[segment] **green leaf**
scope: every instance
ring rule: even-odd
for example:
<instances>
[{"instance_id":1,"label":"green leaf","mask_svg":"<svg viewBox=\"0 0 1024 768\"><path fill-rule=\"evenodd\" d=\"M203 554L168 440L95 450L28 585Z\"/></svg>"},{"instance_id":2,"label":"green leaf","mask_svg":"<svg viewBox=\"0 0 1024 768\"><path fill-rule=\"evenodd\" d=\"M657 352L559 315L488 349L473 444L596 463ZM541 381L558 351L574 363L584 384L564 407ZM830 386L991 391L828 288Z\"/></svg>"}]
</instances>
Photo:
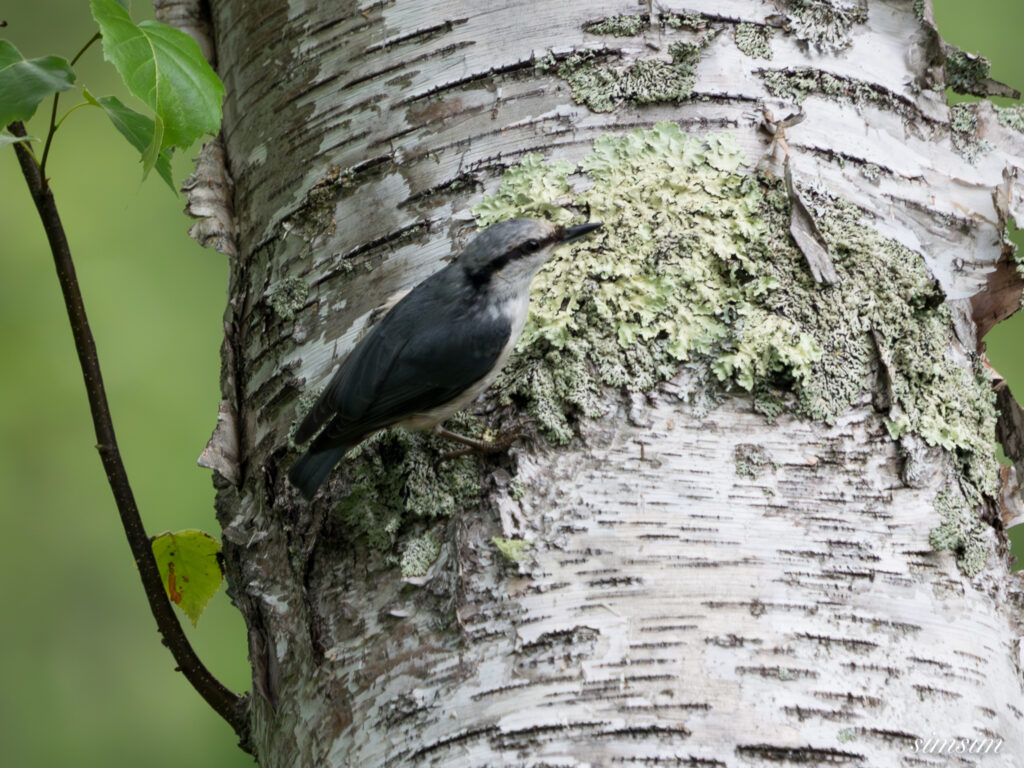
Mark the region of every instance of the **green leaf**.
<instances>
[{"instance_id":1,"label":"green leaf","mask_svg":"<svg viewBox=\"0 0 1024 768\"><path fill-rule=\"evenodd\" d=\"M24 58L15 46L6 40L0 40L0 129L15 121L27 121L32 117L41 101L52 94L71 88L75 80L74 72L66 60L55 56L47 56L29 60Z\"/></svg>"},{"instance_id":2,"label":"green leaf","mask_svg":"<svg viewBox=\"0 0 1024 768\"><path fill-rule=\"evenodd\" d=\"M29 136L21 137L17 137L6 131L0 130L0 147L19 142L36 141L40 140L36 137Z\"/></svg>"},{"instance_id":3,"label":"green leaf","mask_svg":"<svg viewBox=\"0 0 1024 768\"><path fill-rule=\"evenodd\" d=\"M117 130L142 154L154 144L154 120L124 105L117 97L111 96L96 98L87 89L83 88L83 94L88 102L104 110ZM176 191L171 172L171 148L161 150L155 161L155 170L174 192Z\"/></svg>"},{"instance_id":4,"label":"green leaf","mask_svg":"<svg viewBox=\"0 0 1024 768\"><path fill-rule=\"evenodd\" d=\"M136 25L122 6L115 0L91 0L90 5L93 16L100 28L105 58L114 65L131 92L155 112L153 138L143 153L144 173L154 167L163 150L170 147L186 148L205 133L214 133L219 129L224 88L218 77L203 57L196 42L185 33L158 22L146 21Z\"/></svg>"},{"instance_id":5,"label":"green leaf","mask_svg":"<svg viewBox=\"0 0 1024 768\"><path fill-rule=\"evenodd\" d=\"M222 580L222 573L217 557L221 550L220 544L216 539L197 529L187 529L174 533L166 532L152 538L152 548L168 598L184 611L195 627L206 605L219 587Z\"/></svg>"}]
</instances>

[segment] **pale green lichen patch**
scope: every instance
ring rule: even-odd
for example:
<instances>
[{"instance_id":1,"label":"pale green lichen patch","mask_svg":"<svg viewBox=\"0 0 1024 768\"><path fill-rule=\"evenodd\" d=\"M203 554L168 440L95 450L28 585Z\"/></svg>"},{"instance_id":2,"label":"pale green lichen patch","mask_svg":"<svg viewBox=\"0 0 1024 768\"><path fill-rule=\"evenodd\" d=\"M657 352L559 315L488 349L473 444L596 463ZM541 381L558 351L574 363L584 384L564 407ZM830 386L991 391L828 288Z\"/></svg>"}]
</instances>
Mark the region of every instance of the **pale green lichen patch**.
<instances>
[{"instance_id":1,"label":"pale green lichen patch","mask_svg":"<svg viewBox=\"0 0 1024 768\"><path fill-rule=\"evenodd\" d=\"M624 98L621 85L621 71L607 63L608 58L592 52L573 53L558 64L555 70L558 76L565 80L571 91L574 101L584 105L595 112L611 112Z\"/></svg>"},{"instance_id":2,"label":"pale green lichen patch","mask_svg":"<svg viewBox=\"0 0 1024 768\"><path fill-rule=\"evenodd\" d=\"M676 41L670 44L668 49L672 59L672 65L682 74L692 77L699 62L703 51L709 41L709 37L705 37L696 42Z\"/></svg>"},{"instance_id":3,"label":"pale green lichen patch","mask_svg":"<svg viewBox=\"0 0 1024 768\"><path fill-rule=\"evenodd\" d=\"M947 55L945 62L945 69L946 83L954 92L962 94L984 94L983 82L989 77L991 67L990 63L986 58L969 54L961 50L957 49Z\"/></svg>"},{"instance_id":4,"label":"pale green lichen patch","mask_svg":"<svg viewBox=\"0 0 1024 768\"><path fill-rule=\"evenodd\" d=\"M967 480L987 495L994 495L998 486L995 452L995 412L993 394L977 359L973 369L966 369L948 356L953 323L938 284L929 276L919 255L868 226L858 208L813 191L802 191L828 247L840 280L830 287L816 287L784 230L789 218L782 188L769 193L765 213L769 235L766 250L774 255L767 269L781 287L765 297L768 310L783 313L811 336L823 355L797 387L798 411L810 417L832 423L867 386L878 344L888 363L888 388L900 414L891 426L894 439L907 432L920 435L928 444L940 446L957 457Z\"/></svg>"},{"instance_id":5,"label":"pale green lichen patch","mask_svg":"<svg viewBox=\"0 0 1024 768\"><path fill-rule=\"evenodd\" d=\"M759 247L766 237L759 211L763 198L757 181L738 170L744 158L734 139L727 135L709 136L705 142L683 133L675 123L659 123L653 130L599 138L581 166L594 185L574 199L577 206L589 208L592 218L606 222L601 234L574 247L572 257L555 258L535 281L531 317L519 345L520 353L499 379L505 398L522 398L545 432L558 442L567 442L573 433L566 413L600 414L598 392L603 385L643 392L674 374L685 360L705 359L716 376L752 390L756 381L779 376L792 380L807 377L819 353L811 339L783 315L765 312L761 297L776 288L761 266ZM514 201L523 179L515 174L511 189L505 187L475 210L481 225L524 213ZM565 166L549 166L546 170L534 162L531 167L546 180L535 184L564 199L569 189Z\"/></svg>"},{"instance_id":6,"label":"pale green lichen patch","mask_svg":"<svg viewBox=\"0 0 1024 768\"><path fill-rule=\"evenodd\" d=\"M296 431L301 423L318 399L323 390L323 386L305 389L298 397L295 410L296 416L288 432L288 447L295 450L303 450L305 449L294 442L294 436Z\"/></svg>"},{"instance_id":7,"label":"pale green lichen patch","mask_svg":"<svg viewBox=\"0 0 1024 768\"><path fill-rule=\"evenodd\" d=\"M536 68L542 72L553 71L569 85L574 100L595 112L608 112L626 104L680 103L692 97L697 68L703 51L710 39L710 34L695 42L675 41L669 45L670 62L657 58L645 58L628 65L618 64L616 55L588 51L573 53L557 64L551 56L537 61Z\"/></svg>"},{"instance_id":8,"label":"pale green lichen patch","mask_svg":"<svg viewBox=\"0 0 1024 768\"><path fill-rule=\"evenodd\" d=\"M737 48L746 55L753 58L771 59L773 55L771 46L771 42L774 36L774 30L768 26L749 23L741 23L735 28L734 37Z\"/></svg>"},{"instance_id":9,"label":"pale green lichen patch","mask_svg":"<svg viewBox=\"0 0 1024 768\"><path fill-rule=\"evenodd\" d=\"M992 146L989 142L979 137L976 104L966 102L953 105L950 110L950 124L951 140L955 149L970 163L975 164L979 155L990 150Z\"/></svg>"},{"instance_id":10,"label":"pale green lichen patch","mask_svg":"<svg viewBox=\"0 0 1024 768\"><path fill-rule=\"evenodd\" d=\"M657 59L644 59L622 69L600 61L595 54L584 53L571 55L558 67L558 75L566 81L572 91L574 100L585 105L594 112L608 112L623 104L679 103L691 97L695 80L694 68L689 65L679 65Z\"/></svg>"},{"instance_id":11,"label":"pale green lichen patch","mask_svg":"<svg viewBox=\"0 0 1024 768\"><path fill-rule=\"evenodd\" d=\"M764 79L766 87L772 95L792 101L800 104L809 94L823 92L826 84L832 81L822 81L822 77L832 77L812 68L803 68L790 70L771 70L764 72Z\"/></svg>"},{"instance_id":12,"label":"pale green lichen patch","mask_svg":"<svg viewBox=\"0 0 1024 768\"><path fill-rule=\"evenodd\" d=\"M292 276L275 284L270 291L268 302L275 314L286 320L291 320L304 305L308 296L308 286L305 281L297 277Z\"/></svg>"},{"instance_id":13,"label":"pale green lichen patch","mask_svg":"<svg viewBox=\"0 0 1024 768\"><path fill-rule=\"evenodd\" d=\"M447 460L441 458L446 452L456 450L457 446L432 433L413 432L395 428L378 433L365 441L340 464L343 474L342 484L346 492L336 509L342 520L358 535L364 536L371 549L386 550L394 545L400 531L411 522L448 517L474 507L479 502L482 465L479 456L467 455ZM469 414L463 411L448 422L452 429L467 435L483 437L482 426Z\"/></svg>"},{"instance_id":14,"label":"pale green lichen patch","mask_svg":"<svg viewBox=\"0 0 1024 768\"><path fill-rule=\"evenodd\" d=\"M987 557L986 527L978 518L964 494L954 487L938 494L934 502L934 508L942 519L942 523L930 532L930 543L933 548L940 551L946 550L955 554L958 564L966 575L974 576L984 567Z\"/></svg>"},{"instance_id":15,"label":"pale green lichen patch","mask_svg":"<svg viewBox=\"0 0 1024 768\"><path fill-rule=\"evenodd\" d=\"M517 562L525 560L527 556L527 551L532 547L528 541L496 536L492 538L492 542L501 554L505 558L513 562Z\"/></svg>"},{"instance_id":16,"label":"pale green lichen patch","mask_svg":"<svg viewBox=\"0 0 1024 768\"><path fill-rule=\"evenodd\" d=\"M874 182L878 180L882 172L880 167L873 163L868 163L861 166L860 171L862 175L870 181Z\"/></svg>"},{"instance_id":17,"label":"pale green lichen patch","mask_svg":"<svg viewBox=\"0 0 1024 768\"><path fill-rule=\"evenodd\" d=\"M518 164L507 169L502 178L500 195L486 198L473 209L478 221L495 222L509 217L509 211L516 211L519 216L551 220L562 225L569 222L573 217L564 204L569 201L571 192L567 179L575 167L564 160L546 164L541 154L529 154Z\"/></svg>"},{"instance_id":18,"label":"pale green lichen patch","mask_svg":"<svg viewBox=\"0 0 1024 768\"><path fill-rule=\"evenodd\" d=\"M692 67L679 67L675 62L669 63L659 60L642 60L637 62L625 72L621 81L623 100L639 104L672 103L681 103L692 96L695 79Z\"/></svg>"},{"instance_id":19,"label":"pale green lichen patch","mask_svg":"<svg viewBox=\"0 0 1024 768\"><path fill-rule=\"evenodd\" d=\"M911 105L890 92L871 83L851 78L837 76L814 68L792 68L775 70L762 70L762 75L767 89L772 95L799 103L803 102L808 96L814 94L852 103L858 107L869 104L908 117L912 116Z\"/></svg>"},{"instance_id":20,"label":"pale green lichen patch","mask_svg":"<svg viewBox=\"0 0 1024 768\"><path fill-rule=\"evenodd\" d=\"M662 26L669 29L684 29L692 31L700 31L706 28L708 22L703 15L697 12L686 12L684 13L663 13L659 15L659 20Z\"/></svg>"},{"instance_id":21,"label":"pale green lichen patch","mask_svg":"<svg viewBox=\"0 0 1024 768\"><path fill-rule=\"evenodd\" d=\"M406 543L400 562L400 569L403 577L415 577L424 575L440 554L442 545L440 540L430 531L422 535L411 538Z\"/></svg>"},{"instance_id":22,"label":"pale green lichen patch","mask_svg":"<svg viewBox=\"0 0 1024 768\"><path fill-rule=\"evenodd\" d=\"M788 0L786 12L788 31L800 40L817 50L826 53L835 53L850 46L852 42L852 29L855 24L864 24L867 20L867 10L859 4L847 2L843 0Z\"/></svg>"},{"instance_id":23,"label":"pale green lichen patch","mask_svg":"<svg viewBox=\"0 0 1024 768\"><path fill-rule=\"evenodd\" d=\"M647 27L649 23L649 15L621 15L606 18L583 27L587 33L598 35L610 35L618 37L628 37L640 35Z\"/></svg>"},{"instance_id":24,"label":"pale green lichen patch","mask_svg":"<svg viewBox=\"0 0 1024 768\"><path fill-rule=\"evenodd\" d=\"M751 444L738 444L734 450L735 471L738 476L751 479L755 479L769 469L774 470L775 466L768 453L762 446Z\"/></svg>"},{"instance_id":25,"label":"pale green lichen patch","mask_svg":"<svg viewBox=\"0 0 1024 768\"><path fill-rule=\"evenodd\" d=\"M999 123L1003 126L1019 132L1024 133L1024 106L1017 105L1005 108L994 105L996 110Z\"/></svg>"},{"instance_id":26,"label":"pale green lichen patch","mask_svg":"<svg viewBox=\"0 0 1024 768\"><path fill-rule=\"evenodd\" d=\"M687 136L673 123L660 123L652 130L599 138L577 168L586 176L574 194L566 164L545 165L534 158L508 174L498 192L475 209L480 226L528 213L522 201L522 189L542 190L546 197L527 204L560 208L552 218L564 222L574 209L606 224L595 236L560 251L535 279L530 319L515 353L496 384L497 397L527 408L547 437L562 444L572 439L577 416L601 416L604 387L644 392L685 366L709 372L727 388L748 389L758 410L772 417L785 409L831 424L877 381L880 351L884 352L891 395L893 438L909 431L953 454L962 472L961 482L989 495L996 493L995 412L991 392L979 369L964 368L949 356L953 324L940 287L929 275L919 254L879 234L855 207L813 190L801 190L831 255L840 280L830 287L817 284L789 234L789 199L781 182L745 174L741 150L729 135Z\"/></svg>"}]
</instances>

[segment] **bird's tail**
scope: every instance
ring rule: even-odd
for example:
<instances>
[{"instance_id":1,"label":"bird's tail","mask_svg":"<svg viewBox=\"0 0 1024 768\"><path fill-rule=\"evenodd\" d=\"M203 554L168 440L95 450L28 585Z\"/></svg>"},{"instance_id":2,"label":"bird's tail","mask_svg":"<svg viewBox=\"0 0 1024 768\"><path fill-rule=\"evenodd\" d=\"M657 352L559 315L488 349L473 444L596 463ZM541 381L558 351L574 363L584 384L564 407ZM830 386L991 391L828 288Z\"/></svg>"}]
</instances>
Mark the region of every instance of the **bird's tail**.
<instances>
[{"instance_id":1,"label":"bird's tail","mask_svg":"<svg viewBox=\"0 0 1024 768\"><path fill-rule=\"evenodd\" d=\"M288 472L288 477L293 486L299 489L302 494L307 500L311 499L333 468L351 446L343 445L320 451L309 450L298 459Z\"/></svg>"}]
</instances>

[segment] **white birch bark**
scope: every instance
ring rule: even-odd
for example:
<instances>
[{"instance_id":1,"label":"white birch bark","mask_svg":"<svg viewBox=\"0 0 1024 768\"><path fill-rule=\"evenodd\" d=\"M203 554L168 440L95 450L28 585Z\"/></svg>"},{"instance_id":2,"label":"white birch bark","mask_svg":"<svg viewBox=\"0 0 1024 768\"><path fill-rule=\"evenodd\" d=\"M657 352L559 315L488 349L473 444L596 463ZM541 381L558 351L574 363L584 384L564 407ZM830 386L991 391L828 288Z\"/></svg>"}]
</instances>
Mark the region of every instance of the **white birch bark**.
<instances>
[{"instance_id":1,"label":"white birch bark","mask_svg":"<svg viewBox=\"0 0 1024 768\"><path fill-rule=\"evenodd\" d=\"M972 578L930 543L937 494L954 484L961 466L948 451L891 438L870 386L830 425L784 412L771 424L738 388L711 408L686 370L642 397L607 391L605 417L581 420L568 447L527 439L481 475L482 501L435 525L441 553L425 575L410 579L337 520L344 488L307 507L283 479L299 394L319 388L391 296L435 271L471 230L470 208L498 187L500 172L532 151L578 163L597 137L671 120L697 136L726 129L739 141L751 170L767 152L782 157L762 127L761 102L782 119L801 101L806 119L784 133L798 190L820 190L860 207L869 225L919 254L943 290L955 321L947 355L965 367L984 330L1017 307L1021 287L1003 243L1003 226L1019 209L1024 139L985 101L972 114L949 112L941 86L943 58L927 4L876 0L862 5L734 0L645 3L440 2L342 3L212 1L213 45L228 90L223 137L234 206L198 201L228 228L206 224L201 237L235 249L225 330L222 424L203 461L220 472L218 504L232 596L248 622L254 675L253 746L262 766L600 766L620 763L705 766L816 765L1024 765L1021 582L1008 573L1003 532L986 523L980 536L988 564ZM600 51L621 71L638 60L667 61L672 42L703 40L691 97L678 103L619 103L607 113L590 110L556 70L534 67L549 54ZM919 739L998 740L993 754L923 754ZM625 14L648 16L631 36L586 33L585 24ZM770 30L770 60L741 53L735 35ZM510 564L491 544L494 535L530 541L526 560ZM770 72L802 75L806 93L768 88ZM884 390L886 353L879 350L877 390ZM979 511L995 522L996 501L987 498ZM695 29L674 14L703 14ZM954 126L976 114L977 129Z\"/></svg>"}]
</instances>

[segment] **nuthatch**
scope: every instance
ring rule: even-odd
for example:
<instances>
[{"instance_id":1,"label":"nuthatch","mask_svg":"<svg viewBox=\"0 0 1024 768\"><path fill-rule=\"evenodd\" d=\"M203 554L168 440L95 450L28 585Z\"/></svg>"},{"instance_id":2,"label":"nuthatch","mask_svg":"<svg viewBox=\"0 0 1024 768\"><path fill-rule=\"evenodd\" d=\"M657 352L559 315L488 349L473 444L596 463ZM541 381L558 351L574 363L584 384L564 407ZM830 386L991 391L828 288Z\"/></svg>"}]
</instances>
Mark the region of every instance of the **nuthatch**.
<instances>
[{"instance_id":1,"label":"nuthatch","mask_svg":"<svg viewBox=\"0 0 1024 768\"><path fill-rule=\"evenodd\" d=\"M350 449L378 430L397 425L419 429L433 428L474 400L498 374L516 343L527 319L531 281L555 248L602 227L598 222L564 228L545 221L522 218L496 223L478 234L452 262L418 285L396 304L350 353L293 435L297 444L310 439L325 422L329 423L289 471L289 480L309 500L338 461ZM442 430L443 435L458 440L461 436Z\"/></svg>"}]
</instances>

